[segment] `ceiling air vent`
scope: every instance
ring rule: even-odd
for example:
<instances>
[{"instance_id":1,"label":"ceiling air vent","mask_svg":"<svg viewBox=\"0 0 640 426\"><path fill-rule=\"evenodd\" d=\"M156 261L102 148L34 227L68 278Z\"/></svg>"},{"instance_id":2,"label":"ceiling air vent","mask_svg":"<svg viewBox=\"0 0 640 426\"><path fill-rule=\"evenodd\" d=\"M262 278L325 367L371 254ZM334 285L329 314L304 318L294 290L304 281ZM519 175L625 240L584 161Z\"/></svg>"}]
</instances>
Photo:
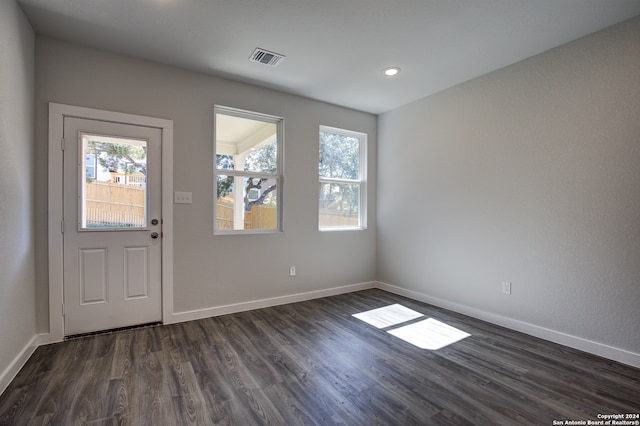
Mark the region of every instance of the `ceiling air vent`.
<instances>
[{"instance_id":1,"label":"ceiling air vent","mask_svg":"<svg viewBox=\"0 0 640 426\"><path fill-rule=\"evenodd\" d=\"M263 49L257 47L252 54L249 59L251 61L256 62L270 66L275 67L285 58L285 55L280 54Z\"/></svg>"}]
</instances>

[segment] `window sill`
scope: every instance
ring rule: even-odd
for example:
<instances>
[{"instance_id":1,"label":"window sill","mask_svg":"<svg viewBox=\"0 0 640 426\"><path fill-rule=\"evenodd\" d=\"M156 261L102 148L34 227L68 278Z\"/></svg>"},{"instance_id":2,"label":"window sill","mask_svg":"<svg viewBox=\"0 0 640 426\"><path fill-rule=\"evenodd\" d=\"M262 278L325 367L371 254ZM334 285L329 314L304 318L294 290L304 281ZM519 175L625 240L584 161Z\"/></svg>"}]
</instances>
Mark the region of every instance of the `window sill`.
<instances>
[{"instance_id":1,"label":"window sill","mask_svg":"<svg viewBox=\"0 0 640 426\"><path fill-rule=\"evenodd\" d=\"M319 232L327 232L346 231L363 231L367 229L366 227L327 227L323 228L318 228Z\"/></svg>"},{"instance_id":2,"label":"window sill","mask_svg":"<svg viewBox=\"0 0 640 426\"><path fill-rule=\"evenodd\" d=\"M271 234L279 234L284 231L278 230L255 230L234 230L214 231L213 234L214 236L237 235L250 235Z\"/></svg>"}]
</instances>

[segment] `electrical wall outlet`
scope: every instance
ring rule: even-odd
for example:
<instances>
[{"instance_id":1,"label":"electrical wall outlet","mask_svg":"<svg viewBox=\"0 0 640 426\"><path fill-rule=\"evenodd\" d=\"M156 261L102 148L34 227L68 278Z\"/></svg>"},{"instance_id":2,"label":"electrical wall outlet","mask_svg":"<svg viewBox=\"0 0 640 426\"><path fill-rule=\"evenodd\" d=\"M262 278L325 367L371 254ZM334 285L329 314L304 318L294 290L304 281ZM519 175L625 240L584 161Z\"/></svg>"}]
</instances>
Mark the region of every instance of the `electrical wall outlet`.
<instances>
[{"instance_id":1,"label":"electrical wall outlet","mask_svg":"<svg viewBox=\"0 0 640 426\"><path fill-rule=\"evenodd\" d=\"M296 274L296 266L290 266L289 269L289 275L291 276L295 276Z\"/></svg>"},{"instance_id":2,"label":"electrical wall outlet","mask_svg":"<svg viewBox=\"0 0 640 426\"><path fill-rule=\"evenodd\" d=\"M192 204L192 193L190 192L175 192L174 195L174 203L179 204Z\"/></svg>"},{"instance_id":3,"label":"electrical wall outlet","mask_svg":"<svg viewBox=\"0 0 640 426\"><path fill-rule=\"evenodd\" d=\"M511 293L511 286L512 286L511 282L502 282L502 293L505 294L510 295Z\"/></svg>"}]
</instances>

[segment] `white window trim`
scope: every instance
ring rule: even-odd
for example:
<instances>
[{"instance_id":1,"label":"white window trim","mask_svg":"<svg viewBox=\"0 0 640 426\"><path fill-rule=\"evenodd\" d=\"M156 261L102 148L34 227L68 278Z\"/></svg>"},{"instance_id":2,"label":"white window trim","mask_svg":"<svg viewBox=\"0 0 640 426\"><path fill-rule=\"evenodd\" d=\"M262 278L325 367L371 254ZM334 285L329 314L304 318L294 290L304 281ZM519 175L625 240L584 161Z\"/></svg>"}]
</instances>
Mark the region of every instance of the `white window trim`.
<instances>
[{"instance_id":1,"label":"white window trim","mask_svg":"<svg viewBox=\"0 0 640 426\"><path fill-rule=\"evenodd\" d=\"M284 231L283 221L284 179L284 118L276 116L230 107L219 105L214 105L214 114L213 151L213 170L214 174L213 178L214 182L213 197L213 235L237 235L260 234L269 234L280 233ZM274 174L250 172L251 171L219 170L216 167L216 148L217 134L216 117L218 113L243 118L257 120L268 122L276 125L277 145L277 160L276 164L277 172ZM277 225L275 229L261 229L223 230L217 229L217 185L215 184L218 175L250 177L268 177L277 179L277 187L276 191L277 195L276 219Z\"/></svg>"},{"instance_id":2,"label":"white window trim","mask_svg":"<svg viewBox=\"0 0 640 426\"><path fill-rule=\"evenodd\" d=\"M367 229L367 181L368 172L367 163L367 134L363 132L354 131L323 125L319 125L319 132L331 133L343 136L359 138L359 162L360 166L359 175L359 180L343 179L319 177L318 191L322 183L340 183L359 184L360 186L359 226L341 226L323 227L319 225L319 216L317 221L318 225L318 230L321 232L346 231L358 231ZM319 215L319 203L317 211Z\"/></svg>"}]
</instances>

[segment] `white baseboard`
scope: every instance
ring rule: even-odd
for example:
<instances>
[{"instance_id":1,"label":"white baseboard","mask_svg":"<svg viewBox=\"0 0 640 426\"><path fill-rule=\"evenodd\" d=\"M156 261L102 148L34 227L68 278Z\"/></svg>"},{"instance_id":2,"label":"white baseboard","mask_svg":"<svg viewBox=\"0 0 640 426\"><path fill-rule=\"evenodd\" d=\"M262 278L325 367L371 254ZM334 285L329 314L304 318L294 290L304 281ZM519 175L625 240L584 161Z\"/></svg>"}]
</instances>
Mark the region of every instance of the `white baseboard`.
<instances>
[{"instance_id":1,"label":"white baseboard","mask_svg":"<svg viewBox=\"0 0 640 426\"><path fill-rule=\"evenodd\" d=\"M59 337L55 335L52 333L43 333L37 335L37 346L45 345L54 343L58 343L64 341L64 337Z\"/></svg>"},{"instance_id":2,"label":"white baseboard","mask_svg":"<svg viewBox=\"0 0 640 426\"><path fill-rule=\"evenodd\" d=\"M456 303L378 281L377 288L393 293L479 319L539 338L586 352L635 367L640 369L640 354L607 345L539 326L477 309L469 306Z\"/></svg>"},{"instance_id":3,"label":"white baseboard","mask_svg":"<svg viewBox=\"0 0 640 426\"><path fill-rule=\"evenodd\" d=\"M377 283L373 282L361 283L332 288L277 297L239 303L195 310L173 313L170 323L174 323L195 320L240 312L285 304L298 302L347 293L368 289L375 288Z\"/></svg>"},{"instance_id":4,"label":"white baseboard","mask_svg":"<svg viewBox=\"0 0 640 426\"><path fill-rule=\"evenodd\" d=\"M38 335L34 335L4 371L0 375L0 395L3 393L11 382L16 376L20 370L26 363L30 357L38 347Z\"/></svg>"}]
</instances>

